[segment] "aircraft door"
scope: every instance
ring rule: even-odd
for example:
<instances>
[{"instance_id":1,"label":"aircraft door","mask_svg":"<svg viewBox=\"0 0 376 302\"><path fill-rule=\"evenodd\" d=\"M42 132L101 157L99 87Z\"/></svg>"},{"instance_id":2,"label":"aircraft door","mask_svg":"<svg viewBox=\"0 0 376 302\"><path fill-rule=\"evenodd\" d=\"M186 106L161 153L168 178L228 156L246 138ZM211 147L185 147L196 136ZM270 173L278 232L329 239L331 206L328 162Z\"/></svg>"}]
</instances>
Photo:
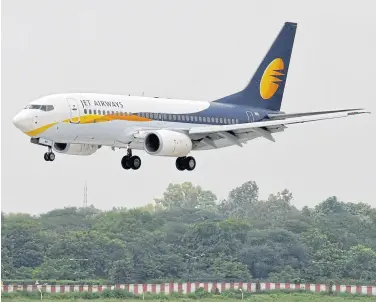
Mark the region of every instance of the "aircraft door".
<instances>
[{"instance_id":1,"label":"aircraft door","mask_svg":"<svg viewBox=\"0 0 376 302\"><path fill-rule=\"evenodd\" d=\"M246 111L247 116L248 118L248 122L251 123L255 121L255 117L253 112L249 111Z\"/></svg>"},{"instance_id":2,"label":"aircraft door","mask_svg":"<svg viewBox=\"0 0 376 302\"><path fill-rule=\"evenodd\" d=\"M70 111L70 122L73 123L80 123L80 119L79 106L77 100L72 98L66 98Z\"/></svg>"}]
</instances>

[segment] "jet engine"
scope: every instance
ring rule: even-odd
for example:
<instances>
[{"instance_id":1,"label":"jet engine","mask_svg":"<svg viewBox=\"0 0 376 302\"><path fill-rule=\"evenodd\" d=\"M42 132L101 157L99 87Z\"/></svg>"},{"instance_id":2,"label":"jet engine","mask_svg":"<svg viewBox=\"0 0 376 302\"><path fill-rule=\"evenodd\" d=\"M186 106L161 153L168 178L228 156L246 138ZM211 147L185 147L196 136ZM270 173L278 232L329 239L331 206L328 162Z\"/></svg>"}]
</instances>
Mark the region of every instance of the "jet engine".
<instances>
[{"instance_id":1,"label":"jet engine","mask_svg":"<svg viewBox=\"0 0 376 302\"><path fill-rule=\"evenodd\" d=\"M187 155L192 149L192 142L189 136L183 133L174 131L166 130L155 130L147 133L144 140L144 149L148 154L152 155L161 156L182 157Z\"/></svg>"},{"instance_id":2,"label":"jet engine","mask_svg":"<svg viewBox=\"0 0 376 302\"><path fill-rule=\"evenodd\" d=\"M90 144L76 144L58 143L54 143L53 146L53 150L57 151L55 152L71 155L90 155L96 152L101 146Z\"/></svg>"}]
</instances>

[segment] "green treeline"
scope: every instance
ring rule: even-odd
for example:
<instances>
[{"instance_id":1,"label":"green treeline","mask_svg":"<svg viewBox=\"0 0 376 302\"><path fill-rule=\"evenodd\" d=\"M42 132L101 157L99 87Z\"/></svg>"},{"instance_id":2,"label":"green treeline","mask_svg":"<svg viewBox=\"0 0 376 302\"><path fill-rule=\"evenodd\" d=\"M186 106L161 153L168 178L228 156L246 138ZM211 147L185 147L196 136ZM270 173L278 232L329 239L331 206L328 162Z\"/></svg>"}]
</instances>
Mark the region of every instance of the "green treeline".
<instances>
[{"instance_id":1,"label":"green treeline","mask_svg":"<svg viewBox=\"0 0 376 302\"><path fill-rule=\"evenodd\" d=\"M57 209L38 216L20 213L2 214L2 262L1 271L4 284L13 280L48 280L50 285L54 279L61 283L83 283L79 280L92 280L115 283L149 283L192 281L248 281L263 280L273 282L338 282L372 284L376 278L376 209L364 203L345 203L331 197L312 208L304 207L301 211L291 204L292 194L287 190L269 196L268 200L261 200L258 193L259 189L255 182L249 181L232 190L225 200L217 200L215 194L191 183L170 184L161 199L156 199L153 204L133 209L115 208L109 211L101 211L93 207Z\"/></svg>"}]
</instances>

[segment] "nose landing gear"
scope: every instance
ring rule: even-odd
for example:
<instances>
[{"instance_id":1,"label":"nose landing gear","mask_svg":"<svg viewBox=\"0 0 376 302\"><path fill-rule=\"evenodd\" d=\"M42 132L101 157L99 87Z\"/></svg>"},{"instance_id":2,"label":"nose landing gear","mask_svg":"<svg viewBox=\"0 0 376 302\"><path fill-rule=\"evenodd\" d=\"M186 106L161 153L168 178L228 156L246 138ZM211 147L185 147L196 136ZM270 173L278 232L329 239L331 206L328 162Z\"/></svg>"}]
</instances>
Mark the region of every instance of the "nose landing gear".
<instances>
[{"instance_id":1,"label":"nose landing gear","mask_svg":"<svg viewBox=\"0 0 376 302\"><path fill-rule=\"evenodd\" d=\"M51 147L49 147L48 150L49 151L45 153L44 156L45 161L54 161L55 157L55 155L52 151Z\"/></svg>"}]
</instances>

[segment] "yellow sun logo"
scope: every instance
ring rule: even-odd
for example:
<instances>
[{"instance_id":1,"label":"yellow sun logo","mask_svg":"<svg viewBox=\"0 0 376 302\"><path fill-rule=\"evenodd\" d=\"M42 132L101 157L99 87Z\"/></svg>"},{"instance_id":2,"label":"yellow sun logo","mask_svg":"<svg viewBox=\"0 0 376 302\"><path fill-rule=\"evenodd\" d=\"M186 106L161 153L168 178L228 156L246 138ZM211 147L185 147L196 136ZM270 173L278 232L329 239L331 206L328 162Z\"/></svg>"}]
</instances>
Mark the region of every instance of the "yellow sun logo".
<instances>
[{"instance_id":1,"label":"yellow sun logo","mask_svg":"<svg viewBox=\"0 0 376 302\"><path fill-rule=\"evenodd\" d=\"M262 76L260 84L260 94L263 99L270 99L275 94L278 89L280 81L282 83L282 79L278 78L278 76L283 76L284 67L284 63L282 59L280 58L276 58L271 62L265 70Z\"/></svg>"}]
</instances>

